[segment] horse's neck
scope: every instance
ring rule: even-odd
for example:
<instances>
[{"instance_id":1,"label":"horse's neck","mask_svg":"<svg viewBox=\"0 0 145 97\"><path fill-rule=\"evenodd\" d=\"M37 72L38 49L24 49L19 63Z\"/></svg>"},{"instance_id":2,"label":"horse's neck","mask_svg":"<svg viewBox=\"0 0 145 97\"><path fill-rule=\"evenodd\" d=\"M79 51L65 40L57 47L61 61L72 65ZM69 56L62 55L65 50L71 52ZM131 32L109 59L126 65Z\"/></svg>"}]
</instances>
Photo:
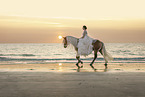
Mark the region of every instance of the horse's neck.
<instances>
[{"instance_id":1,"label":"horse's neck","mask_svg":"<svg viewBox=\"0 0 145 97\"><path fill-rule=\"evenodd\" d=\"M75 47L77 47L77 43L78 39L74 37L70 36L68 38L68 42L74 46Z\"/></svg>"}]
</instances>

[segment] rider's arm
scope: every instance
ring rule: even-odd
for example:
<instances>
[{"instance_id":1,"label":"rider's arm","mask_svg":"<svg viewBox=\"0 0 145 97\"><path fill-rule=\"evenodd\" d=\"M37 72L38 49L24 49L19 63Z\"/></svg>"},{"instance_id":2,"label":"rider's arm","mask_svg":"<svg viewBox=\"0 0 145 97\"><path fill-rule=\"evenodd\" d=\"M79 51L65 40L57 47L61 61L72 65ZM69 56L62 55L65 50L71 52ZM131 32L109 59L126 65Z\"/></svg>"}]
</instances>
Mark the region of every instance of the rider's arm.
<instances>
[{"instance_id":1,"label":"rider's arm","mask_svg":"<svg viewBox=\"0 0 145 97\"><path fill-rule=\"evenodd\" d=\"M84 35L80 38L84 38L87 33L87 31L84 31L83 34Z\"/></svg>"}]
</instances>

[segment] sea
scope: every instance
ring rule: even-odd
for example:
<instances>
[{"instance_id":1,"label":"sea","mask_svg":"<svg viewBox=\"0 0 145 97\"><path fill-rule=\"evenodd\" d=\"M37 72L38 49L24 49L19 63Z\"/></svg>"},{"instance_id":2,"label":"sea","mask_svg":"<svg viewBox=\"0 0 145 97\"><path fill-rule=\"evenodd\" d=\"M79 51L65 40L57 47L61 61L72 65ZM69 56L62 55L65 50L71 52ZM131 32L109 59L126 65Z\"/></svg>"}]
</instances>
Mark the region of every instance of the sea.
<instances>
[{"instance_id":1,"label":"sea","mask_svg":"<svg viewBox=\"0 0 145 97\"><path fill-rule=\"evenodd\" d=\"M74 46L69 46L66 48L64 48L62 43L22 43L18 44L18 43L11 44L13 43L8 44L0 44L0 65L3 64L39 64L58 63L73 63L77 62L76 57L76 52L73 47ZM113 61L110 61L110 63L145 63L145 43L105 43L106 50L111 54L114 59ZM89 56L83 57L85 56L81 56L81 60L86 63L88 63L92 61L94 56L93 51ZM104 61L103 56L99 53L98 52L98 57L95 62L100 63L104 63Z\"/></svg>"}]
</instances>

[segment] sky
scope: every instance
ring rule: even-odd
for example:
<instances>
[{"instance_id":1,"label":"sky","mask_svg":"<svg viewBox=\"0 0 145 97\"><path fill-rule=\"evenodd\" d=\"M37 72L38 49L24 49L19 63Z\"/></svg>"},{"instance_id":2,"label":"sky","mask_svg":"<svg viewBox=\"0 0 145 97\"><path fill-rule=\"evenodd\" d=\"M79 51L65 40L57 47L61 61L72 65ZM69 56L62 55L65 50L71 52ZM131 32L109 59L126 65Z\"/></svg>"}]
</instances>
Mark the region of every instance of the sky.
<instances>
[{"instance_id":1,"label":"sky","mask_svg":"<svg viewBox=\"0 0 145 97\"><path fill-rule=\"evenodd\" d=\"M144 3L145 5L145 0L0 0L0 43L60 43L63 41L58 39L58 35L66 36L68 35L78 37L78 38L82 36L82 26L85 25L88 27L88 34L93 38L98 39L104 42L109 43L129 43L139 43L137 42L144 43L145 41L145 11L144 13L145 8Z\"/></svg>"}]
</instances>

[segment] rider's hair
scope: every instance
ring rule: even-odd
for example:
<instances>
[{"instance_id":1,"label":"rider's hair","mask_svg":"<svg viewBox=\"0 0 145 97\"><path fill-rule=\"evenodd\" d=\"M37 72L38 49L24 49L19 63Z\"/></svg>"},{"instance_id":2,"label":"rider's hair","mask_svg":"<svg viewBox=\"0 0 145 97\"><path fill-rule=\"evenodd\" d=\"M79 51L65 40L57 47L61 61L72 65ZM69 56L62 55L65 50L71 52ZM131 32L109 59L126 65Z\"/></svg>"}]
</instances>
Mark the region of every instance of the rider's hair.
<instances>
[{"instance_id":1,"label":"rider's hair","mask_svg":"<svg viewBox=\"0 0 145 97\"><path fill-rule=\"evenodd\" d=\"M83 28L86 29L88 28L84 25Z\"/></svg>"}]
</instances>

